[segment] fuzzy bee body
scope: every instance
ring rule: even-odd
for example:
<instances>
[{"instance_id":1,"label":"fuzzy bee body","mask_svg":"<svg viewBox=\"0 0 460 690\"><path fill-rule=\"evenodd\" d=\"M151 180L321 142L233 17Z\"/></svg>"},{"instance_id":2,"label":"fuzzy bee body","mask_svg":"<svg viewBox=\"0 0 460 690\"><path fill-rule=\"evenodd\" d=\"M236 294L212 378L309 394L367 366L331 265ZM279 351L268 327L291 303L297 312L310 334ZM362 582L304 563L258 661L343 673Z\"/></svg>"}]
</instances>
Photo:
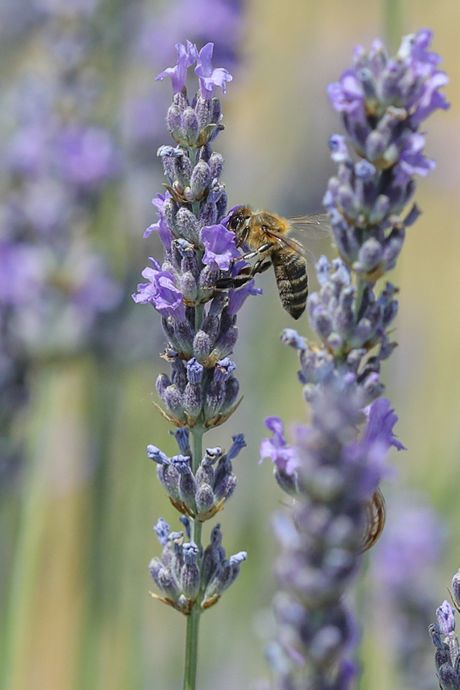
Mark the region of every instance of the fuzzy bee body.
<instances>
[{"instance_id":1,"label":"fuzzy bee body","mask_svg":"<svg viewBox=\"0 0 460 690\"><path fill-rule=\"evenodd\" d=\"M302 245L288 236L291 230L291 221L275 214L264 211L254 211L248 207L238 207L228 221L228 227L235 232L238 244L247 246L251 251L243 257L247 259L258 258L249 274L244 277L248 279L257 273L266 270L270 264L273 266L277 285L282 305L287 312L295 319L299 318L305 310L308 293L308 283L307 266Z\"/></svg>"},{"instance_id":2,"label":"fuzzy bee body","mask_svg":"<svg viewBox=\"0 0 460 690\"><path fill-rule=\"evenodd\" d=\"M281 249L273 251L271 257L280 298L284 308L294 319L298 319L303 313L305 309L308 292L308 278L306 262L303 256L295 254L290 250Z\"/></svg>"}]
</instances>

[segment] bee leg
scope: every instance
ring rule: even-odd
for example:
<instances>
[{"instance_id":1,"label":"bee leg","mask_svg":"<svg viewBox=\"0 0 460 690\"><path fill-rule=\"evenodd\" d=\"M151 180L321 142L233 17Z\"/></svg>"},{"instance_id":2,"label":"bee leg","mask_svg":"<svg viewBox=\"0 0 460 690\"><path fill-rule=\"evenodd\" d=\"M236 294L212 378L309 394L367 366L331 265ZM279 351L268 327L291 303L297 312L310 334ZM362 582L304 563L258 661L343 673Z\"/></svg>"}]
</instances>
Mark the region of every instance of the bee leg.
<instances>
[{"instance_id":1,"label":"bee leg","mask_svg":"<svg viewBox=\"0 0 460 690\"><path fill-rule=\"evenodd\" d=\"M269 269L272 263L270 260L260 259L253 265L251 272L251 276L255 276L258 272L260 274L264 272Z\"/></svg>"},{"instance_id":2,"label":"bee leg","mask_svg":"<svg viewBox=\"0 0 460 690\"><path fill-rule=\"evenodd\" d=\"M266 244L261 245L258 249L243 255L241 259L245 260L249 260L261 255L262 254L273 247L271 243L264 243Z\"/></svg>"}]
</instances>

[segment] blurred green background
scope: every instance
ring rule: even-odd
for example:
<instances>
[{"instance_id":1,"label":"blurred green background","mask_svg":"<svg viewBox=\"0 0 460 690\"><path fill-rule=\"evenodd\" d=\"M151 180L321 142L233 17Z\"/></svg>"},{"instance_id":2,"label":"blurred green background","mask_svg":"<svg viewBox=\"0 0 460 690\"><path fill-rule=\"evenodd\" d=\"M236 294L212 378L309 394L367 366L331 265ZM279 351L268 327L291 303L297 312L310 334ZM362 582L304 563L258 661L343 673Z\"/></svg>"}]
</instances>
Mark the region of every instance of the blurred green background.
<instances>
[{"instance_id":1,"label":"blurred green background","mask_svg":"<svg viewBox=\"0 0 460 690\"><path fill-rule=\"evenodd\" d=\"M4 690L170 690L181 687L185 624L179 614L151 600L147 563L160 550L151 529L160 514L176 526L176 515L160 487L144 449L151 442L172 453L174 446L168 426L153 406L155 376L162 370L160 318L149 308L132 304L128 308L148 325L139 330L149 356L105 359L89 353L42 363L34 369L32 396L19 425L28 450L20 478L1 495L0 686ZM401 309L397 322L398 348L385 368L386 389L400 417L397 432L409 450L391 459L397 471L384 488L386 494L419 490L446 521L446 544L431 585L435 602L445 597L450 577L460 564L460 540L458 490L460 479L460 323L458 315L460 236L458 224L460 204L459 50L456 29L460 23L460 3L449 0L401 0L393 29L396 35L429 26L434 32L434 50L441 54L451 81L447 91L452 110L436 114L429 126L427 153L437 161L436 171L418 183L417 201L424 213L410 232L393 280L400 286ZM353 48L388 32L385 3L374 1L249 0L244 7L238 66L227 96L223 99L225 130L214 146L226 156L225 179L231 205L242 202L291 216L318 210L332 166L328 159L327 138L341 127L325 96L325 87L350 64ZM263 417L280 413L288 423L305 417L295 355L280 344L278 334L292 323L280 307L271 274L259 278L264 297L249 300L239 320L240 336L235 353L244 399L238 411L225 426L209 434L206 445L227 445L232 434L244 432L248 446L235 463L239 483L235 494L220 517L227 553L245 550L250 554L237 583L201 621L199 684L200 690L246 688L266 673L263 654L270 602L275 587L271 571L277 550L269 519L282 500L267 463L258 465L258 445L264 434ZM94 234L116 270L122 272L126 256L141 272L150 254L160 255L155 240L141 240L144 227L154 220L149 200L162 187L158 160L152 147L138 168L125 171L120 194L109 188L95 218ZM129 138L117 120L127 95L143 84L162 100L170 85L153 82L153 75L175 60L172 45L167 62L147 68L134 48L137 36L130 23L123 43L107 40L114 54L101 53L100 68L106 83L107 117L116 119L122 144ZM376 616L364 615L370 582L359 596L367 666L362 687L404 687L389 649L387 633ZM2 79L13 78L15 70L34 58L33 37L29 36L5 55ZM100 31L119 31L123 4L106 0ZM313 237L308 246L314 258L333 251L326 239ZM153 17L161 18L175 2L146 4ZM306 317L297 325L301 333L309 335ZM136 345L135 327L130 339Z\"/></svg>"}]
</instances>

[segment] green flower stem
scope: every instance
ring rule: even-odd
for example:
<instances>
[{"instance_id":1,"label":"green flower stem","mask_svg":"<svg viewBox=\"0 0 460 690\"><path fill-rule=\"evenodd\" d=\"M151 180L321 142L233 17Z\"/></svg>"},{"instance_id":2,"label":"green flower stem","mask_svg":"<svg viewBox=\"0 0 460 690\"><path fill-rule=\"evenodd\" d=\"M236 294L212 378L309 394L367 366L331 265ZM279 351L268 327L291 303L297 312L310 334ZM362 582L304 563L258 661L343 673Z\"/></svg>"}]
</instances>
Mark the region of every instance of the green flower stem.
<instances>
[{"instance_id":1,"label":"green flower stem","mask_svg":"<svg viewBox=\"0 0 460 690\"><path fill-rule=\"evenodd\" d=\"M196 686L196 682L198 655L199 624L201 611L199 598L195 603L187 619L186 640L186 648L183 690L195 690ZM204 430L198 426L191 429L193 441L193 448L192 467L194 474L202 458L202 441ZM201 551L201 533L202 525L198 520L192 520L192 539Z\"/></svg>"},{"instance_id":2,"label":"green flower stem","mask_svg":"<svg viewBox=\"0 0 460 690\"><path fill-rule=\"evenodd\" d=\"M388 48L390 54L397 50L403 30L403 4L404 0L384 0L383 8L384 22L384 32L385 42Z\"/></svg>"},{"instance_id":3,"label":"green flower stem","mask_svg":"<svg viewBox=\"0 0 460 690\"><path fill-rule=\"evenodd\" d=\"M356 280L356 296L354 308L356 324L359 321L362 302L364 291L366 284L366 280L365 282L359 274Z\"/></svg>"}]
</instances>

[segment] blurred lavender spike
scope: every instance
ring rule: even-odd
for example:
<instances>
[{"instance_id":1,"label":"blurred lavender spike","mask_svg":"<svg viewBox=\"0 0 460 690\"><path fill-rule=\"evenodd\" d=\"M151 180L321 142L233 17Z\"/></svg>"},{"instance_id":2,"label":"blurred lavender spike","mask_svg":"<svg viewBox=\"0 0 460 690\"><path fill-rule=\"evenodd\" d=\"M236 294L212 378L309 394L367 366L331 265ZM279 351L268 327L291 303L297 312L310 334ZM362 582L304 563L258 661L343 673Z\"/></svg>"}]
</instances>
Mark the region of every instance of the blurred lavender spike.
<instances>
[{"instance_id":1,"label":"blurred lavender spike","mask_svg":"<svg viewBox=\"0 0 460 690\"><path fill-rule=\"evenodd\" d=\"M38 59L27 69L22 65L4 89L6 102L12 108L7 120L3 114L0 122L6 133L1 147L3 176L0 212L2 220L0 235L0 469L8 455L18 456L12 440L16 420L29 395L29 372L35 362L78 353L92 345L93 328L97 319L117 306L121 297L121 290L110 273L106 260L95 246L90 231L94 218L94 210L108 186L119 174L120 158L112 133L101 121L98 110L101 97L94 73L90 84L88 76L93 58L91 50L92 16L98 0L78 0L71 8L64 2L39 2L26 9L29 15L22 28L29 30L34 25L33 53ZM5 7L5 21L15 19ZM25 8L18 2L18 16Z\"/></svg>"},{"instance_id":2,"label":"blurred lavender spike","mask_svg":"<svg viewBox=\"0 0 460 690\"><path fill-rule=\"evenodd\" d=\"M440 605L436 611L437 623L430 626L429 630L432 641L435 647L435 666L437 676L441 690L451 690L460 688L460 648L458 638L455 631L456 623L456 618L455 609L460 611L460 601L457 597L458 589L457 583L460 576L460 571L453 577L451 595L454 609L450 603L445 601Z\"/></svg>"},{"instance_id":3,"label":"blurred lavender spike","mask_svg":"<svg viewBox=\"0 0 460 690\"><path fill-rule=\"evenodd\" d=\"M388 647L406 686L424 690L433 688L431 651L426 633L431 620L435 602L431 592L437 579L437 570L444 544L444 525L431 507L419 497L412 496L407 490L401 489L388 504L388 518L384 533L375 550L371 568L372 599L371 604L378 627L385 627Z\"/></svg>"},{"instance_id":4,"label":"blurred lavender spike","mask_svg":"<svg viewBox=\"0 0 460 690\"><path fill-rule=\"evenodd\" d=\"M348 688L358 674L352 660L357 637L353 617L342 599L357 577L363 549L373 545L384 525L384 513L378 486L385 472L385 458L390 447L405 448L392 431L397 419L389 400L382 398L381 363L388 358L396 345L390 337L398 308L397 289L391 282L376 285L396 263L404 242L406 225L414 223L419 210L405 211L415 192L415 174L426 174L434 165L423 155L424 137L418 130L420 123L436 109L448 106L439 90L448 78L436 68L440 58L429 50L430 32L422 31L404 38L396 58L389 58L381 42L374 42L370 51L356 49L353 66L328 91L333 106L341 115L347 135L334 135L329 142L332 157L338 173L330 179L324 199L340 258L330 261L322 256L316 266L319 290L309 296L307 305L310 324L318 343L309 343L290 328L284 332L282 340L298 352L304 397L311 407L311 424L296 427L292 444L286 440L283 422L277 417L266 418L272 437L262 442L261 455L272 459L277 483L296 500L289 518L275 521L281 549L276 568L279 591L274 606L279 631L268 655L276 675L276 687L290 690Z\"/></svg>"}]
</instances>

